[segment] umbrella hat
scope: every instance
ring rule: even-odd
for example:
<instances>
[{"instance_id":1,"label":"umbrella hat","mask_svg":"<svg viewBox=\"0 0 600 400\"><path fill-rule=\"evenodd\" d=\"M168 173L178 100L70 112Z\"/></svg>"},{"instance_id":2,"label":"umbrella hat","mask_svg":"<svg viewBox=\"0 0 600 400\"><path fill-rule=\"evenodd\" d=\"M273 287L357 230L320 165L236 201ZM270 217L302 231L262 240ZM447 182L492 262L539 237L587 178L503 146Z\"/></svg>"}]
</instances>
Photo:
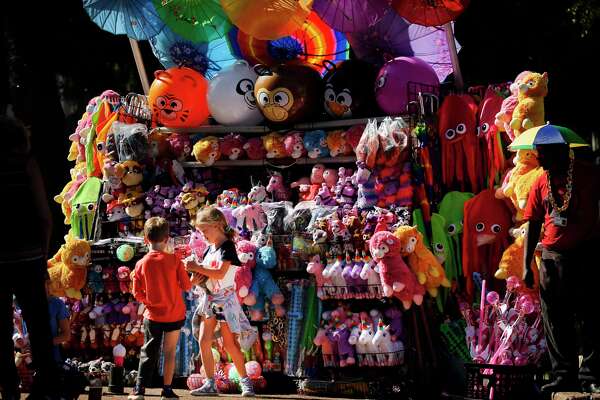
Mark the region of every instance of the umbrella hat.
<instances>
[{"instance_id":1,"label":"umbrella hat","mask_svg":"<svg viewBox=\"0 0 600 400\"><path fill-rule=\"evenodd\" d=\"M552 144L569 144L570 148L581 147L585 147L589 146L584 139L568 128L556 125L548 124L528 129L519 136L509 145L509 149L514 151L518 150L535 149L536 146Z\"/></svg>"}]
</instances>

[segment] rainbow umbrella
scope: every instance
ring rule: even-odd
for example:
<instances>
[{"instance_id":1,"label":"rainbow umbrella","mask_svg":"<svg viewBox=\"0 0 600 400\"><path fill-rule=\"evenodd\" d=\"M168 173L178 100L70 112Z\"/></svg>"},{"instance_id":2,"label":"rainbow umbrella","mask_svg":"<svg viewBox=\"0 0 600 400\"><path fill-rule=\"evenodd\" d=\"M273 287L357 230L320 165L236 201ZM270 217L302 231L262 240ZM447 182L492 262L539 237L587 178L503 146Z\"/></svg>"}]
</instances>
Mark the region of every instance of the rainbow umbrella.
<instances>
[{"instance_id":1,"label":"rainbow umbrella","mask_svg":"<svg viewBox=\"0 0 600 400\"><path fill-rule=\"evenodd\" d=\"M97 24L100 28L114 34L124 34L133 39L138 40L146 40L160 32L164 25L155 10L151 0L83 0L83 8L90 17L93 22Z\"/></svg>"},{"instance_id":2,"label":"rainbow umbrella","mask_svg":"<svg viewBox=\"0 0 600 400\"><path fill-rule=\"evenodd\" d=\"M169 68L175 66L185 66L196 70L206 77L210 79L222 69L235 63L236 59L231 50L229 42L226 38L219 38L207 43L193 43L178 35L166 26L162 32L149 40L153 53L165 68Z\"/></svg>"},{"instance_id":3,"label":"rainbow umbrella","mask_svg":"<svg viewBox=\"0 0 600 400\"><path fill-rule=\"evenodd\" d=\"M335 62L349 59L349 45L345 35L330 28L316 13L312 12L304 23L301 29L296 30L289 36L274 40L260 40L248 35L242 31L235 28L230 31L229 38L235 55L246 60L251 64L262 64L270 66L288 62L297 61L310 64L322 72L326 72L322 62L326 60Z\"/></svg>"},{"instance_id":4,"label":"rainbow umbrella","mask_svg":"<svg viewBox=\"0 0 600 400\"><path fill-rule=\"evenodd\" d=\"M186 39L195 43L202 42L209 42L218 38L224 38L232 25L222 8L219 0L153 0L156 10L166 25L174 32Z\"/></svg>"},{"instance_id":5,"label":"rainbow umbrella","mask_svg":"<svg viewBox=\"0 0 600 400\"><path fill-rule=\"evenodd\" d=\"M531 128L525 131L519 136L509 145L509 149L513 151L527 149L535 149L538 145L557 144L568 144L572 148L589 146L584 139L568 128L556 125L547 124L545 125Z\"/></svg>"}]
</instances>

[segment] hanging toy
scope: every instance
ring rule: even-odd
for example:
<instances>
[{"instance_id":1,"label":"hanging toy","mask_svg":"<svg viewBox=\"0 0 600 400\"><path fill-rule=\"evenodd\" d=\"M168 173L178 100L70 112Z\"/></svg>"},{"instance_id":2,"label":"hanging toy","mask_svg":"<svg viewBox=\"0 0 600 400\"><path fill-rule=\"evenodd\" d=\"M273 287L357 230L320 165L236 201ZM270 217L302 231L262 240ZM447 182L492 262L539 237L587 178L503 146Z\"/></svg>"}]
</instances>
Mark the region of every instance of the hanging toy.
<instances>
[{"instance_id":1,"label":"hanging toy","mask_svg":"<svg viewBox=\"0 0 600 400\"><path fill-rule=\"evenodd\" d=\"M540 126L545 123L544 104L544 98L548 92L548 75L545 71L543 74L532 72L522 78L522 82L519 86L518 103L513 113L510 125L514 132L515 137L519 136L522 132L533 127Z\"/></svg>"},{"instance_id":2,"label":"hanging toy","mask_svg":"<svg viewBox=\"0 0 600 400\"><path fill-rule=\"evenodd\" d=\"M373 88L373 81L375 83L376 71L372 65L366 62L358 60L346 60L336 65L327 62L325 66L328 70L323 79L325 85L324 98L324 107L326 112L333 118L357 118L372 115L375 103Z\"/></svg>"},{"instance_id":3,"label":"hanging toy","mask_svg":"<svg viewBox=\"0 0 600 400\"><path fill-rule=\"evenodd\" d=\"M80 291L86 283L87 271L91 258L91 248L88 241L74 238L68 234L65 238L65 242L51 260L48 260L47 264L50 281L49 290L52 295L59 297L82 298Z\"/></svg>"}]
</instances>

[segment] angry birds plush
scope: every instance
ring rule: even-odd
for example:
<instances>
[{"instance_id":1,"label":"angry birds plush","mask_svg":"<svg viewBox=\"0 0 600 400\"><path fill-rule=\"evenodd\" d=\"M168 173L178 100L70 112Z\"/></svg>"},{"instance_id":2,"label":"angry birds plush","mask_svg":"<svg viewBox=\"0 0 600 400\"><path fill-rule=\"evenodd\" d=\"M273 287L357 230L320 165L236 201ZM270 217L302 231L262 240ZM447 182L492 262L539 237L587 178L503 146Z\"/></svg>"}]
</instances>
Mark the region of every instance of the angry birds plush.
<instances>
[{"instance_id":1,"label":"angry birds plush","mask_svg":"<svg viewBox=\"0 0 600 400\"><path fill-rule=\"evenodd\" d=\"M377 263L378 268L384 295L387 297L395 296L402 302L404 309L409 309L413 302L418 305L422 303L425 292L424 286L420 284L415 276L404 262L401 255L401 241L390 232L386 231L375 232L369 242L369 247L372 257Z\"/></svg>"},{"instance_id":2,"label":"angry birds plush","mask_svg":"<svg viewBox=\"0 0 600 400\"><path fill-rule=\"evenodd\" d=\"M293 64L295 65L280 65L275 67L270 71L265 71L263 75L259 76L255 85L255 96L259 107L264 116L271 122L275 124L292 124L304 120L309 120L316 115L320 103L318 99L321 94L321 80L318 72L306 65Z\"/></svg>"},{"instance_id":3,"label":"angry birds plush","mask_svg":"<svg viewBox=\"0 0 600 400\"><path fill-rule=\"evenodd\" d=\"M536 126L540 126L545 123L544 116L544 98L548 92L548 75L545 71L543 74L532 72L522 79L522 83L519 86L518 103L513 113L510 125L514 132L515 137L520 135L523 131Z\"/></svg>"},{"instance_id":4,"label":"angry birds plush","mask_svg":"<svg viewBox=\"0 0 600 400\"><path fill-rule=\"evenodd\" d=\"M309 158L321 158L330 156L329 149L327 145L326 136L325 132L321 130L316 130L314 131L310 131L305 133L304 138L304 146L307 152Z\"/></svg>"},{"instance_id":5,"label":"angry birds plush","mask_svg":"<svg viewBox=\"0 0 600 400\"><path fill-rule=\"evenodd\" d=\"M323 78L325 86L324 97L324 106L325 110L331 117L338 118L356 118L370 115L375 105L375 101L373 89L373 84L377 73L371 64L358 60L347 60L330 67L326 65L328 71Z\"/></svg>"},{"instance_id":6,"label":"angry birds plush","mask_svg":"<svg viewBox=\"0 0 600 400\"><path fill-rule=\"evenodd\" d=\"M253 137L249 139L243 146L243 148L246 152L248 159L253 160L263 160L266 156L266 152L263 143L262 138Z\"/></svg>"},{"instance_id":7,"label":"angry birds plush","mask_svg":"<svg viewBox=\"0 0 600 400\"><path fill-rule=\"evenodd\" d=\"M244 145L246 141L244 137L238 134L230 133L230 134L220 139L219 139L221 154L226 157L230 160L235 160L243 158L244 150Z\"/></svg>"},{"instance_id":8,"label":"angry birds plush","mask_svg":"<svg viewBox=\"0 0 600 400\"><path fill-rule=\"evenodd\" d=\"M286 152L282 135L273 132L262 137L264 147L266 151L266 158L283 158L286 156Z\"/></svg>"},{"instance_id":9,"label":"angry birds plush","mask_svg":"<svg viewBox=\"0 0 600 400\"><path fill-rule=\"evenodd\" d=\"M210 112L213 117L219 124L226 125L245 125L249 126L258 124L263 120L263 116L257 106L254 94L254 87L258 76L254 70L250 68L247 62L243 60L238 60L231 66L220 71L209 82L207 101Z\"/></svg>"},{"instance_id":10,"label":"angry birds plush","mask_svg":"<svg viewBox=\"0 0 600 400\"><path fill-rule=\"evenodd\" d=\"M440 286L447 287L451 286L449 281L445 275L445 271L435 256L425 246L423 242L423 235L418 231L416 226L400 226L393 234L401 240L401 252L403 256L408 258L408 264L417 277L419 284L424 285L427 290L432 297L436 297Z\"/></svg>"},{"instance_id":11,"label":"angry birds plush","mask_svg":"<svg viewBox=\"0 0 600 400\"><path fill-rule=\"evenodd\" d=\"M293 131L286 134L284 138L284 144L286 155L292 158L297 159L306 156L306 152L303 141L302 137L302 133L297 131Z\"/></svg>"},{"instance_id":12,"label":"angry birds plush","mask_svg":"<svg viewBox=\"0 0 600 400\"><path fill-rule=\"evenodd\" d=\"M82 298L80 291L86 283L87 269L91 259L91 247L87 241L74 238L69 235L65 237L65 242L54 256L54 257L47 262L50 279L49 291L53 295L59 297Z\"/></svg>"},{"instance_id":13,"label":"angry birds plush","mask_svg":"<svg viewBox=\"0 0 600 400\"><path fill-rule=\"evenodd\" d=\"M152 113L152 119L155 124L171 128L184 128L195 127L206 123L209 113L206 99L208 88L207 80L198 72L190 68L184 67L174 67L166 70L154 71L155 78L149 90L148 100Z\"/></svg>"},{"instance_id":14,"label":"angry birds plush","mask_svg":"<svg viewBox=\"0 0 600 400\"><path fill-rule=\"evenodd\" d=\"M221 153L219 145L219 138L212 136L204 137L194 144L192 151L193 155L202 167L208 167L213 165L220 157Z\"/></svg>"},{"instance_id":15,"label":"angry birds plush","mask_svg":"<svg viewBox=\"0 0 600 400\"><path fill-rule=\"evenodd\" d=\"M334 131L328 132L326 140L329 150L331 157L343 156L347 156L353 152L351 145L347 142L344 134L345 132L341 130L336 130Z\"/></svg>"}]
</instances>

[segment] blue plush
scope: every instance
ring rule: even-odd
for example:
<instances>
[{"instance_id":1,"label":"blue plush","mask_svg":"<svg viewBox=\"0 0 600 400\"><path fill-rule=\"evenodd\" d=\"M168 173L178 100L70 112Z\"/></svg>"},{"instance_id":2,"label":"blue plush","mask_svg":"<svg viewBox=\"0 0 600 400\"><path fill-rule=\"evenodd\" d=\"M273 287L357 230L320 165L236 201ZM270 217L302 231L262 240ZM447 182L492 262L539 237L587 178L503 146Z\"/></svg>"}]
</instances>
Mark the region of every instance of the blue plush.
<instances>
[{"instance_id":1,"label":"blue plush","mask_svg":"<svg viewBox=\"0 0 600 400\"><path fill-rule=\"evenodd\" d=\"M322 130L317 130L313 131L306 132L303 139L305 148L309 158L316 158L329 157L330 153L327 145L326 138L326 133Z\"/></svg>"},{"instance_id":2,"label":"blue plush","mask_svg":"<svg viewBox=\"0 0 600 400\"><path fill-rule=\"evenodd\" d=\"M281 301L277 300L282 298L281 292L274 280L269 270L274 268L277 263L276 251L270 246L264 246L258 250L256 258L256 265L253 276L253 280L250 291L256 298L256 303L250 308L253 321L262 319L265 306L266 300L273 302L275 296L276 307L280 307Z\"/></svg>"},{"instance_id":3,"label":"blue plush","mask_svg":"<svg viewBox=\"0 0 600 400\"><path fill-rule=\"evenodd\" d=\"M100 271L96 271L94 266L88 273L88 286L93 293L102 293L104 290L104 285L102 277L102 271L100 267Z\"/></svg>"}]
</instances>

